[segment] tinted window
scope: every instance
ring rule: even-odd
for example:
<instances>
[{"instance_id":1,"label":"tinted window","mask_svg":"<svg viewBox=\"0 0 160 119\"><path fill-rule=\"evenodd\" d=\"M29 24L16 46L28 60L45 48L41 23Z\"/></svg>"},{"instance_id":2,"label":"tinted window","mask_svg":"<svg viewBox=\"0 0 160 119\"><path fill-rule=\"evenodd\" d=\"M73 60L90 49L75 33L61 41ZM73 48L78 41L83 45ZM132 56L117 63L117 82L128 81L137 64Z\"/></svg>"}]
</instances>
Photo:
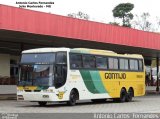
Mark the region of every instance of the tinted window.
<instances>
[{"instance_id":1,"label":"tinted window","mask_svg":"<svg viewBox=\"0 0 160 119\"><path fill-rule=\"evenodd\" d=\"M71 54L70 57L70 62L71 68L81 68L82 66L82 56L79 54Z\"/></svg>"},{"instance_id":2,"label":"tinted window","mask_svg":"<svg viewBox=\"0 0 160 119\"><path fill-rule=\"evenodd\" d=\"M59 64L66 64L67 62L67 53L63 52L58 52L56 56L56 63Z\"/></svg>"},{"instance_id":3,"label":"tinted window","mask_svg":"<svg viewBox=\"0 0 160 119\"><path fill-rule=\"evenodd\" d=\"M139 70L142 71L143 69L143 65L142 60L139 60Z\"/></svg>"},{"instance_id":4,"label":"tinted window","mask_svg":"<svg viewBox=\"0 0 160 119\"><path fill-rule=\"evenodd\" d=\"M30 63L39 64L43 64L54 63L55 61L55 54L53 53L35 53L33 54L22 54L21 61L21 63Z\"/></svg>"},{"instance_id":5,"label":"tinted window","mask_svg":"<svg viewBox=\"0 0 160 119\"><path fill-rule=\"evenodd\" d=\"M129 59L131 60L129 60L130 62L130 69L133 70L138 70L138 60Z\"/></svg>"},{"instance_id":6,"label":"tinted window","mask_svg":"<svg viewBox=\"0 0 160 119\"><path fill-rule=\"evenodd\" d=\"M96 67L102 69L107 69L107 59L104 57L97 56L96 59Z\"/></svg>"},{"instance_id":7,"label":"tinted window","mask_svg":"<svg viewBox=\"0 0 160 119\"><path fill-rule=\"evenodd\" d=\"M116 58L108 58L109 65L109 69L118 69L118 59Z\"/></svg>"},{"instance_id":8,"label":"tinted window","mask_svg":"<svg viewBox=\"0 0 160 119\"><path fill-rule=\"evenodd\" d=\"M95 56L87 55L83 55L83 67L86 68L95 68Z\"/></svg>"},{"instance_id":9,"label":"tinted window","mask_svg":"<svg viewBox=\"0 0 160 119\"><path fill-rule=\"evenodd\" d=\"M119 59L120 64L119 62L120 66L120 69L127 70L128 70L128 59Z\"/></svg>"}]
</instances>

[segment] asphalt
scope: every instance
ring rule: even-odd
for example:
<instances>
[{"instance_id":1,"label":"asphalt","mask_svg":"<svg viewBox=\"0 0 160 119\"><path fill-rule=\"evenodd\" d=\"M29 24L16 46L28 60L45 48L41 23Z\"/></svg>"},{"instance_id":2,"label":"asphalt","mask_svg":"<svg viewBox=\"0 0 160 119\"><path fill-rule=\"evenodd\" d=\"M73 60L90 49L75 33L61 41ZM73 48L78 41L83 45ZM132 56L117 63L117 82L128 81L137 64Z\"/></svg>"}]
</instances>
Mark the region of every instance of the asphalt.
<instances>
[{"instance_id":1,"label":"asphalt","mask_svg":"<svg viewBox=\"0 0 160 119\"><path fill-rule=\"evenodd\" d=\"M159 92L155 91L146 91L145 95L160 95L160 90Z\"/></svg>"}]
</instances>

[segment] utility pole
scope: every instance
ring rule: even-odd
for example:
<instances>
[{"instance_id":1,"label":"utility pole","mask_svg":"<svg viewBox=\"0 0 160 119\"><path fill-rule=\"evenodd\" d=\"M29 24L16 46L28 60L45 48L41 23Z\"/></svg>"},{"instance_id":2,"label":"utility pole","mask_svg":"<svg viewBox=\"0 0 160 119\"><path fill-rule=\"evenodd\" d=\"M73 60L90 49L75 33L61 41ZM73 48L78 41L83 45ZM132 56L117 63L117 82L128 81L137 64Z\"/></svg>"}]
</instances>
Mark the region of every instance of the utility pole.
<instances>
[{"instance_id":1,"label":"utility pole","mask_svg":"<svg viewBox=\"0 0 160 119\"><path fill-rule=\"evenodd\" d=\"M158 93L159 91L159 57L158 55L156 59L157 71L157 82L156 87L157 85L156 90Z\"/></svg>"}]
</instances>

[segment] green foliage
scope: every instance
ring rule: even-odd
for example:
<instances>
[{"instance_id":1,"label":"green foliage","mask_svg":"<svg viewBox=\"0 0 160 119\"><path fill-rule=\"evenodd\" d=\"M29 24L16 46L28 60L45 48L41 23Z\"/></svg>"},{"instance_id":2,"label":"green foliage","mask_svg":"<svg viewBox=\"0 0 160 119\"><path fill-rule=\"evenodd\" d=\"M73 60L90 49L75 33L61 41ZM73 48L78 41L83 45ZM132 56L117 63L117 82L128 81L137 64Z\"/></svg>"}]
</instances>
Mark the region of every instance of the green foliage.
<instances>
[{"instance_id":1,"label":"green foliage","mask_svg":"<svg viewBox=\"0 0 160 119\"><path fill-rule=\"evenodd\" d=\"M130 20L132 20L134 16L133 15L130 11L134 8L134 4L128 3L122 3L118 5L112 10L113 14L114 17L118 17L118 18L122 19L123 26L122 24L122 26L131 27Z\"/></svg>"}]
</instances>

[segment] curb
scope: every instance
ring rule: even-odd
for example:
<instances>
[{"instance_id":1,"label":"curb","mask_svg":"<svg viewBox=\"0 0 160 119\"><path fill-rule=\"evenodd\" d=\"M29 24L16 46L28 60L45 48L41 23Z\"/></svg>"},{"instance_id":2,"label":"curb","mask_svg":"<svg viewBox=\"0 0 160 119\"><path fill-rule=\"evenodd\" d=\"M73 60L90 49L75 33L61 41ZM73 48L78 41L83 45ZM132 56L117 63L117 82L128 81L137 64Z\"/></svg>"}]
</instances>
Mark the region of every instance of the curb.
<instances>
[{"instance_id":1,"label":"curb","mask_svg":"<svg viewBox=\"0 0 160 119\"><path fill-rule=\"evenodd\" d=\"M154 91L146 91L146 95L160 95L160 92Z\"/></svg>"},{"instance_id":2,"label":"curb","mask_svg":"<svg viewBox=\"0 0 160 119\"><path fill-rule=\"evenodd\" d=\"M0 100L16 100L17 99L16 94L0 94Z\"/></svg>"}]
</instances>

